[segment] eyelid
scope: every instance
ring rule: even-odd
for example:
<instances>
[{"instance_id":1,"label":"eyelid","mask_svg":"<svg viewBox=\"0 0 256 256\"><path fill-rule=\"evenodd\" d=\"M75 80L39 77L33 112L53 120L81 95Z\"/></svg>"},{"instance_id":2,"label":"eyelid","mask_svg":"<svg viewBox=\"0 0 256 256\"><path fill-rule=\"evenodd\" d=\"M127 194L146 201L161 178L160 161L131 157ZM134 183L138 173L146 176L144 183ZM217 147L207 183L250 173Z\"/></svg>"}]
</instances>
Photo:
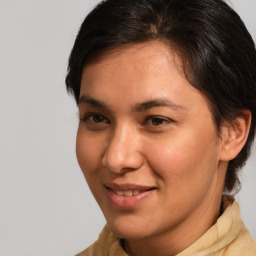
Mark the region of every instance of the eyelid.
<instances>
[{"instance_id":1,"label":"eyelid","mask_svg":"<svg viewBox=\"0 0 256 256\"><path fill-rule=\"evenodd\" d=\"M155 129L160 128L167 125L172 124L176 122L171 119L160 115L149 115L148 117L147 115L141 125L144 126L152 127ZM104 115L98 112L88 112L80 116L80 121L83 121L87 123L88 124L97 126L111 123L109 119ZM90 120L91 117L95 117L96 116L97 116L103 119L102 120L98 122L94 120ZM153 120L154 119L162 121L159 124L155 123L150 123L148 122Z\"/></svg>"},{"instance_id":2,"label":"eyelid","mask_svg":"<svg viewBox=\"0 0 256 256\"><path fill-rule=\"evenodd\" d=\"M162 120L165 124L159 125L160 126L162 126L166 124L171 124L175 122L171 119L163 116L157 115L151 115L146 117L144 122L143 123L143 124L147 124L145 123L149 121L149 120L156 119ZM157 125L154 126L156 127L157 127ZM153 126L155 125L151 125Z\"/></svg>"},{"instance_id":3,"label":"eyelid","mask_svg":"<svg viewBox=\"0 0 256 256\"><path fill-rule=\"evenodd\" d=\"M81 116L80 114L80 120L82 121L86 121L90 119L88 118L95 116L99 116L105 119L107 122L100 122L97 124L104 123L110 123L109 119L107 118L103 115L99 113L95 112L87 112L89 113L85 113L85 114ZM95 123L97 123L96 121Z\"/></svg>"}]
</instances>

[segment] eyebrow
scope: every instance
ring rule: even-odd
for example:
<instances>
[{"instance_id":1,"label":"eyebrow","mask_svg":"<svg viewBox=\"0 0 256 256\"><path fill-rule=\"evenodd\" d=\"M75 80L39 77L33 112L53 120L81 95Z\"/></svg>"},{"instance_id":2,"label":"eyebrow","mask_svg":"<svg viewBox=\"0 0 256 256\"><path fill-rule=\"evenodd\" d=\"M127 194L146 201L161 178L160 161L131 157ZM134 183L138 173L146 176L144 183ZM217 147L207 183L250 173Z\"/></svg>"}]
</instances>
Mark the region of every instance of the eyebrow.
<instances>
[{"instance_id":1,"label":"eyebrow","mask_svg":"<svg viewBox=\"0 0 256 256\"><path fill-rule=\"evenodd\" d=\"M103 102L99 100L97 100L93 98L83 95L79 98L78 105L83 103L91 105L95 107L100 108L109 109L109 107Z\"/></svg>"},{"instance_id":2,"label":"eyebrow","mask_svg":"<svg viewBox=\"0 0 256 256\"><path fill-rule=\"evenodd\" d=\"M140 112L156 107L166 107L170 108L174 110L186 110L187 108L183 106L178 105L174 103L170 100L162 99L153 99L145 102L139 103L134 106L133 109L134 112Z\"/></svg>"},{"instance_id":3,"label":"eyebrow","mask_svg":"<svg viewBox=\"0 0 256 256\"><path fill-rule=\"evenodd\" d=\"M174 110L187 110L187 108L183 106L178 105L174 103L170 100L162 99L153 99L144 102L135 104L132 108L132 111L135 112L142 112L155 107L166 107L170 108ZM79 99L78 104L82 104L83 103L88 104L95 107L100 108L107 109L105 110L110 110L111 108L106 104L103 101L97 100L88 96L84 95L82 95Z\"/></svg>"}]
</instances>

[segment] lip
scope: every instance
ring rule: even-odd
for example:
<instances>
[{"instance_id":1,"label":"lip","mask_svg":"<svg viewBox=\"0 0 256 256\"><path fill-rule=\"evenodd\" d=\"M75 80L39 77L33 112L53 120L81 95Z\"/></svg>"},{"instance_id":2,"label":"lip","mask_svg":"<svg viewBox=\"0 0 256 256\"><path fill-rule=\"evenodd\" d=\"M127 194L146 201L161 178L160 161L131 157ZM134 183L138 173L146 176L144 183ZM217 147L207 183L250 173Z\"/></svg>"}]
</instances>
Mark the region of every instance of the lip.
<instances>
[{"instance_id":1,"label":"lip","mask_svg":"<svg viewBox=\"0 0 256 256\"><path fill-rule=\"evenodd\" d=\"M104 186L106 190L109 201L110 200L111 204L118 208L123 209L131 209L135 208L152 194L156 189L156 187L152 186L148 186L132 184L128 184L106 183ZM115 192L117 191L123 192L126 191L136 191L136 194L131 196L119 195Z\"/></svg>"},{"instance_id":2,"label":"lip","mask_svg":"<svg viewBox=\"0 0 256 256\"><path fill-rule=\"evenodd\" d=\"M145 191L150 190L156 188L153 186L139 185L127 183L122 184L114 183L106 183L103 185L107 188L114 190L124 191L129 190L134 190Z\"/></svg>"}]
</instances>

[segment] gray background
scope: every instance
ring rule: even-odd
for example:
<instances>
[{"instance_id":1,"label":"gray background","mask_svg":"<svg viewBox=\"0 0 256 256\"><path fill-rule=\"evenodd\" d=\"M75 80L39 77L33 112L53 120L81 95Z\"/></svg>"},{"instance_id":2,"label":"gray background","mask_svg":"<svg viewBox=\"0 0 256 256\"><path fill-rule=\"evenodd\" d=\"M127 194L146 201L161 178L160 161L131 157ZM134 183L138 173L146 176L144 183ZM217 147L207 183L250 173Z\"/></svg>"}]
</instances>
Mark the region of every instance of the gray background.
<instances>
[{"instance_id":1,"label":"gray background","mask_svg":"<svg viewBox=\"0 0 256 256\"><path fill-rule=\"evenodd\" d=\"M79 27L86 14L98 2L94 0L36 0L0 0L0 178L0 256L7 256L17 255L22 256L71 256L85 248L96 239L105 221L98 207L92 197L76 161L75 152L75 139L78 120L78 113L74 100L66 94L64 82L68 57ZM254 238L256 238L256 207L255 203L256 191L256 158L254 145L254 153L245 168L242 176L243 188L237 196L242 210L242 215ZM256 0L235 0L230 2L241 16L255 40L256 36Z\"/></svg>"}]
</instances>

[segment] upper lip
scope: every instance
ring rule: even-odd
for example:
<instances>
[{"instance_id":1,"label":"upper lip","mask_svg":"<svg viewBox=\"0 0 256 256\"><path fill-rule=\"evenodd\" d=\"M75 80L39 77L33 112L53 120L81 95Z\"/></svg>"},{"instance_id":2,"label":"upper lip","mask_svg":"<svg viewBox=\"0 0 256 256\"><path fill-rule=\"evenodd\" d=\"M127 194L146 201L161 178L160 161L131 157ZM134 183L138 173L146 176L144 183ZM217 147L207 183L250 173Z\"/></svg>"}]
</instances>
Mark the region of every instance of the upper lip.
<instances>
[{"instance_id":1,"label":"upper lip","mask_svg":"<svg viewBox=\"0 0 256 256\"><path fill-rule=\"evenodd\" d=\"M109 189L116 191L124 191L133 190L146 191L151 190L156 188L155 186L151 186L141 185L126 183L121 184L115 183L111 182L113 183L105 183L104 186Z\"/></svg>"}]
</instances>

